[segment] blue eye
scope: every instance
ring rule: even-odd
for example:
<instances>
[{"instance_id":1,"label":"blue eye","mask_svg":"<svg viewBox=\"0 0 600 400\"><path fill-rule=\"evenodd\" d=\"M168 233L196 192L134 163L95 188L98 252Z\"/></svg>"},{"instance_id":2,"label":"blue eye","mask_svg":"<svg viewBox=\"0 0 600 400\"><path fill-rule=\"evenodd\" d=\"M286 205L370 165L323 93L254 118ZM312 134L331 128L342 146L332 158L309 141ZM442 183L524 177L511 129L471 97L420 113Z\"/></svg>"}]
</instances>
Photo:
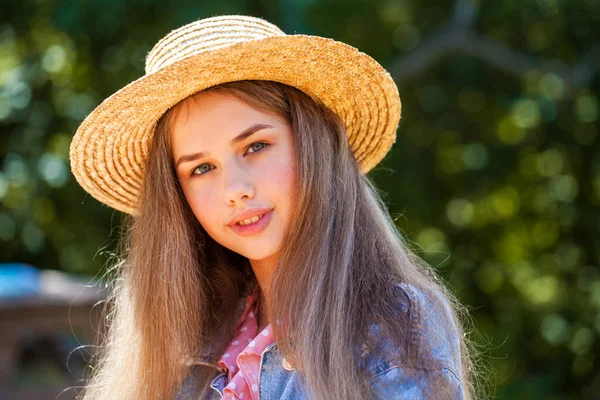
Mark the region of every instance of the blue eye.
<instances>
[{"instance_id":1,"label":"blue eye","mask_svg":"<svg viewBox=\"0 0 600 400\"><path fill-rule=\"evenodd\" d=\"M262 150L266 147L267 147L267 144L263 142L255 142L249 146L246 152L247 154L248 152L253 153L258 152Z\"/></svg>"},{"instance_id":2,"label":"blue eye","mask_svg":"<svg viewBox=\"0 0 600 400\"><path fill-rule=\"evenodd\" d=\"M202 163L192 170L191 175L203 175L209 172L216 167L209 163ZM267 143L261 142L255 142L248 146L244 155L250 153L254 153L262 151L265 148L269 146Z\"/></svg>"},{"instance_id":3,"label":"blue eye","mask_svg":"<svg viewBox=\"0 0 600 400\"><path fill-rule=\"evenodd\" d=\"M211 164L205 163L204 163L195 168L192 172L192 175L203 175L205 174L214 168ZM198 172L198 173L195 172L199 171Z\"/></svg>"}]
</instances>

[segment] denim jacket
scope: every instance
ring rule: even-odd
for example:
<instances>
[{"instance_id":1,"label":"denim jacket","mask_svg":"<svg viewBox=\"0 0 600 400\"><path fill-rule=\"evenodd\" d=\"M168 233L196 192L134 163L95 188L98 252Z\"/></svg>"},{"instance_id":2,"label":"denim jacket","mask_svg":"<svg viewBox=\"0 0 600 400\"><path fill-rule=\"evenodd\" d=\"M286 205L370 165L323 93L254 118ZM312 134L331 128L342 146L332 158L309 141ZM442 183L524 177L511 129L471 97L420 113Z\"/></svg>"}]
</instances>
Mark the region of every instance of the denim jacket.
<instances>
[{"instance_id":1,"label":"denim jacket","mask_svg":"<svg viewBox=\"0 0 600 400\"><path fill-rule=\"evenodd\" d=\"M406 283L400 283L395 286L398 292L397 302L394 306L398 316L408 322L405 338L402 343L394 342L380 334L378 325L374 324L370 326L367 345L363 346L363 352L360 359L361 367L366 368L375 399L438 400L458 400L464 398L461 379L460 344L457 333L443 328L443 322L448 320L449 309L440 309L420 290ZM259 385L260 400L297 400L309 398L300 373L290 368L279 352L277 344L273 343L264 350L261 357ZM183 383L176 400L212 400L221 399L223 390L227 383L225 373L217 372L211 384L212 391L202 399L198 399L194 394L196 390L193 371ZM437 390L434 396L432 389L434 383ZM335 393L335 384L332 384L332 394Z\"/></svg>"}]
</instances>

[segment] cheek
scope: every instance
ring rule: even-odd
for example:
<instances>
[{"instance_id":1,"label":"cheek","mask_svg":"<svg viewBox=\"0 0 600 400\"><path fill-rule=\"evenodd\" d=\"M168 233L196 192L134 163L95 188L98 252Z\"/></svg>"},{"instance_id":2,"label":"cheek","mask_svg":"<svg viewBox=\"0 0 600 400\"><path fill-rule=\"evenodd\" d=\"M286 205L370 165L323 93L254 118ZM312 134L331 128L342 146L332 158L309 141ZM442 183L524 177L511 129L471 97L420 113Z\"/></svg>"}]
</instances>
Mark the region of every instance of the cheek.
<instances>
[{"instance_id":1,"label":"cheek","mask_svg":"<svg viewBox=\"0 0 600 400\"><path fill-rule=\"evenodd\" d=\"M183 190L186 199L196 218L204 228L208 231L215 225L216 218L218 215L214 211L216 208L217 200L215 195L215 191L209 190L201 190L188 187Z\"/></svg>"},{"instance_id":2,"label":"cheek","mask_svg":"<svg viewBox=\"0 0 600 400\"><path fill-rule=\"evenodd\" d=\"M295 194L295 182L296 176L295 163L289 161L291 160L287 157L273 164L270 168L264 170L262 174L264 183L268 185L268 189L271 195L278 201L279 205L289 213Z\"/></svg>"},{"instance_id":3,"label":"cheek","mask_svg":"<svg viewBox=\"0 0 600 400\"><path fill-rule=\"evenodd\" d=\"M282 166L278 171L277 178L275 179L278 183L278 186L283 189L282 192L287 199L291 200L295 187L295 174L296 172L293 166L287 165L289 166Z\"/></svg>"}]
</instances>

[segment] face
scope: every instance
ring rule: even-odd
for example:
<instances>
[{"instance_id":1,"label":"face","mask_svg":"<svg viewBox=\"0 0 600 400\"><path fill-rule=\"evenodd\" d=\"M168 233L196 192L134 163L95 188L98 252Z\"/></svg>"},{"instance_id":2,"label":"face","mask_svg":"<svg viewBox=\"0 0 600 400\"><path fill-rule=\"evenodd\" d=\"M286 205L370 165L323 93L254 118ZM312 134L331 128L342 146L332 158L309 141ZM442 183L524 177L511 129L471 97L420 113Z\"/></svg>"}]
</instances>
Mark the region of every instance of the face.
<instances>
[{"instance_id":1,"label":"face","mask_svg":"<svg viewBox=\"0 0 600 400\"><path fill-rule=\"evenodd\" d=\"M176 114L171 129L171 145L177 176L186 199L199 222L213 239L225 247L249 259L253 264L261 262L272 262L276 259L286 227L288 226L295 186L295 164L291 129L288 123L278 116L259 111L231 95L212 93L200 93L185 102Z\"/></svg>"}]
</instances>

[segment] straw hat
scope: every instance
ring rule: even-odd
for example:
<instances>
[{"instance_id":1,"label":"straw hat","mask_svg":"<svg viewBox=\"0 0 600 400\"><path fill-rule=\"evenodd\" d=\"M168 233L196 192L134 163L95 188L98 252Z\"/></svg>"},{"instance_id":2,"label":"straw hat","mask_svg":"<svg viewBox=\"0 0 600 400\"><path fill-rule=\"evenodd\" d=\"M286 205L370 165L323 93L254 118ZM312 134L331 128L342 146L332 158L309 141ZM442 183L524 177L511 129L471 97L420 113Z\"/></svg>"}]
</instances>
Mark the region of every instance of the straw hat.
<instances>
[{"instance_id":1,"label":"straw hat","mask_svg":"<svg viewBox=\"0 0 600 400\"><path fill-rule=\"evenodd\" d=\"M157 121L170 108L185 98L207 88L227 82L243 80L270 80L296 87L338 114L345 124L351 149L364 174L373 168L386 154L395 140L401 105L396 85L390 75L371 57L346 44L322 37L303 35L286 35L277 26L258 18L242 16L221 16L196 21L171 32L158 42L147 56L145 75L121 89L101 103L82 123L74 136L70 149L71 169L79 184L97 200L125 213L136 214L138 194L142 184L146 159L151 145L150 141Z\"/></svg>"}]
</instances>

